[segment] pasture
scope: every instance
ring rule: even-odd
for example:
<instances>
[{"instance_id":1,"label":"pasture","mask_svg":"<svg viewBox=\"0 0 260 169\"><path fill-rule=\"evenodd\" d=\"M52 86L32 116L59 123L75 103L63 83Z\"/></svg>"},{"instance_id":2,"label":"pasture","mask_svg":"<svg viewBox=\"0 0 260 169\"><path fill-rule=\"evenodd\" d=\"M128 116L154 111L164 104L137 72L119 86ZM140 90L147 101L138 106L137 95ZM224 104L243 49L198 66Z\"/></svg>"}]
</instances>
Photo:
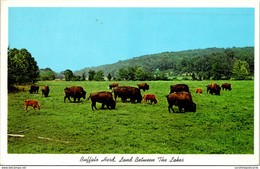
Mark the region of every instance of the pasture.
<instances>
[{"instance_id":1,"label":"pasture","mask_svg":"<svg viewBox=\"0 0 260 169\"><path fill-rule=\"evenodd\" d=\"M90 93L100 91L109 91L108 85L113 82L103 81L105 82L87 81L76 82L58 81L41 81L36 84L41 87L48 84L50 88L49 98L42 97L40 89L38 94L29 94L29 86L25 86L25 92L8 93L8 134L15 134L26 135L22 138L16 137L8 137L8 153L13 154L108 154L254 154L254 81L215 81L219 85L225 82L231 83L232 87L232 91L225 91L221 90L220 96L207 94L206 86L213 81L146 81L150 86L149 91L142 92L142 96L146 93L154 93L158 101L158 104L130 103L131 102L123 103L117 98L116 109L112 110L105 109L101 109L101 104L97 103L98 110L92 111L91 106L91 100L87 100ZM170 85L179 84L182 83L189 85L193 100L197 105L197 112L191 112L179 113L178 107L174 106L175 113L169 113L166 96L170 91ZM77 103L63 102L64 96L64 88L69 86L78 85L82 86L87 93L85 100L81 98L81 102ZM28 108L28 113L25 112L24 103L25 99L33 99L38 100L42 110ZM135 81L118 81L119 85L127 85L136 86L141 82ZM195 94L196 88L203 88L203 94Z\"/></svg>"}]
</instances>

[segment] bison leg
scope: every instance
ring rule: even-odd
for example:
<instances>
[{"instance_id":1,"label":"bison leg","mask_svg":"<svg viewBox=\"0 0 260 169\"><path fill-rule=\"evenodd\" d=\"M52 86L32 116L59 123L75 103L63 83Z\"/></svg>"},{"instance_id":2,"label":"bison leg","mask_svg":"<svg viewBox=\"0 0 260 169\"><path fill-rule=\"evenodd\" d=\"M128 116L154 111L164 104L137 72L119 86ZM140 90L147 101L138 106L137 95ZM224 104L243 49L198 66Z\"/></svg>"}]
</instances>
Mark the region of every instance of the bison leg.
<instances>
[{"instance_id":1,"label":"bison leg","mask_svg":"<svg viewBox=\"0 0 260 169\"><path fill-rule=\"evenodd\" d=\"M173 112L175 112L173 108L171 107L174 106L169 104L168 109L169 113L171 113L170 109L172 109Z\"/></svg>"},{"instance_id":2,"label":"bison leg","mask_svg":"<svg viewBox=\"0 0 260 169\"><path fill-rule=\"evenodd\" d=\"M69 101L72 102L70 98L70 96L66 96L64 97L64 101L65 103L65 99L68 98Z\"/></svg>"},{"instance_id":3,"label":"bison leg","mask_svg":"<svg viewBox=\"0 0 260 169\"><path fill-rule=\"evenodd\" d=\"M122 96L121 100L122 102L126 102L126 98L123 98Z\"/></svg>"},{"instance_id":4,"label":"bison leg","mask_svg":"<svg viewBox=\"0 0 260 169\"><path fill-rule=\"evenodd\" d=\"M180 114L181 113L182 107L178 106L179 110ZM184 111L185 111L185 110L184 109Z\"/></svg>"},{"instance_id":5,"label":"bison leg","mask_svg":"<svg viewBox=\"0 0 260 169\"><path fill-rule=\"evenodd\" d=\"M111 109L108 102L107 104L106 104L106 105L108 109Z\"/></svg>"},{"instance_id":6,"label":"bison leg","mask_svg":"<svg viewBox=\"0 0 260 169\"><path fill-rule=\"evenodd\" d=\"M101 109L104 109L105 103L102 103L102 105Z\"/></svg>"},{"instance_id":7,"label":"bison leg","mask_svg":"<svg viewBox=\"0 0 260 169\"><path fill-rule=\"evenodd\" d=\"M96 102L92 102L92 110L94 111L93 107L97 110L96 106Z\"/></svg>"}]
</instances>

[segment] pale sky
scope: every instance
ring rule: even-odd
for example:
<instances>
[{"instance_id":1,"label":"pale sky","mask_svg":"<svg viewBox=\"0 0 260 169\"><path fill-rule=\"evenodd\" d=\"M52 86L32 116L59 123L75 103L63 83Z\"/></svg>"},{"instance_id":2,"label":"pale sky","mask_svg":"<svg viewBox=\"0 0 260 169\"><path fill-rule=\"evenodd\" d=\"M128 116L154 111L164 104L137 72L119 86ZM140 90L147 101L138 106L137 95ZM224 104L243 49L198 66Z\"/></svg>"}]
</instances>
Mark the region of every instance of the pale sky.
<instances>
[{"instance_id":1,"label":"pale sky","mask_svg":"<svg viewBox=\"0 0 260 169\"><path fill-rule=\"evenodd\" d=\"M48 67L57 72L63 71L67 69L74 71L89 67L114 63L120 60L124 60L144 55L170 51L168 52L213 47L219 47L224 48L236 46L237 47L254 46L254 8L100 8L96 8L84 7L80 8L62 7L9 7L9 39L8 43L10 48L27 49L37 61L39 68L44 68Z\"/></svg>"}]
</instances>

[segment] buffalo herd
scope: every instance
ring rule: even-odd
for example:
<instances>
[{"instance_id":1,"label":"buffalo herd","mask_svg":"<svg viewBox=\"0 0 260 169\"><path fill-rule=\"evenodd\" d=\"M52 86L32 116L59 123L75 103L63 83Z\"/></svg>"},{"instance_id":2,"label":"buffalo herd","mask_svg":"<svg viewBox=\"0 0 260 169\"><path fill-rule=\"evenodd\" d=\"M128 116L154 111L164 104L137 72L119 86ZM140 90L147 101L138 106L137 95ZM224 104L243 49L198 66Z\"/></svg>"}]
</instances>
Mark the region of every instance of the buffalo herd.
<instances>
[{"instance_id":1,"label":"buffalo herd","mask_svg":"<svg viewBox=\"0 0 260 169\"><path fill-rule=\"evenodd\" d=\"M113 83L109 85L109 89L113 92L106 91L97 92L89 94L88 100L91 99L92 105L91 103L92 110L96 109L97 110L96 106L96 102L101 103L103 109L105 105L109 109L115 109L116 105L116 101L117 97L121 98L122 102L126 102L129 98L131 103L142 103L142 99L146 104L149 100L151 105L152 103L156 104L157 100L154 94L145 94L142 98L141 90L146 91L144 90L149 90L149 85L146 83L142 83L137 85L138 87L127 86L123 85L118 85L118 83ZM184 108L184 112L196 112L196 105L193 101L188 85L183 84L170 85L170 93L166 96L168 104L168 110L170 114L172 109L174 113L173 105L177 106L180 113ZM72 97L74 102L78 101L79 102L81 98L85 99L87 92L80 86L74 86L70 87L66 87L64 90L65 94L64 99L64 103L68 97L69 102L72 102L70 98ZM213 94L220 95L220 90L231 90L231 83L224 83L220 86L215 83L211 83L206 86L207 90L207 93ZM25 100L25 106L26 112L28 112L27 107L32 106L35 110L36 106L40 111L40 107L37 100ZM49 86L44 86L41 90L43 96L48 97L50 91ZM32 85L29 91L31 94L38 93L39 87L38 85ZM201 94L203 89L197 88L195 92ZM114 93L114 99L113 97L113 93Z\"/></svg>"}]
</instances>

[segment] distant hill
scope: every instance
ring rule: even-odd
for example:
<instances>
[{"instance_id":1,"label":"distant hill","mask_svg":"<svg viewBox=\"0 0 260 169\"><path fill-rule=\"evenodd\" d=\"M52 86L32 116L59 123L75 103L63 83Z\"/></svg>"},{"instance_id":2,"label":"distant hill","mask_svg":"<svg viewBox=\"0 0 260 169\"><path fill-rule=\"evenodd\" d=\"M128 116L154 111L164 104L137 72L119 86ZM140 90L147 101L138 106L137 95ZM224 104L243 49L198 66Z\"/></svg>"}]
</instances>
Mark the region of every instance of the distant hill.
<instances>
[{"instance_id":1,"label":"distant hill","mask_svg":"<svg viewBox=\"0 0 260 169\"><path fill-rule=\"evenodd\" d=\"M89 70L99 71L99 70L103 71L103 72L106 77L109 72L112 76L116 76L121 68L135 67L133 66L141 67L144 71L152 73L157 69L170 73L172 75L177 75L186 72L196 72L194 73L202 72L206 72L210 70L212 65L215 61L224 62L231 62L226 64L229 68L234 61L239 59L247 61L250 66L251 74L254 70L254 47L243 47L239 48L235 47L232 48L209 48L203 49L189 50L174 52L166 52L155 54L141 56L126 60L121 61L121 60L113 64L102 65L95 67L88 67L84 69L74 72L75 75L81 76L84 71L88 74ZM221 60L224 53L226 58L227 55L231 59Z\"/></svg>"}]
</instances>

